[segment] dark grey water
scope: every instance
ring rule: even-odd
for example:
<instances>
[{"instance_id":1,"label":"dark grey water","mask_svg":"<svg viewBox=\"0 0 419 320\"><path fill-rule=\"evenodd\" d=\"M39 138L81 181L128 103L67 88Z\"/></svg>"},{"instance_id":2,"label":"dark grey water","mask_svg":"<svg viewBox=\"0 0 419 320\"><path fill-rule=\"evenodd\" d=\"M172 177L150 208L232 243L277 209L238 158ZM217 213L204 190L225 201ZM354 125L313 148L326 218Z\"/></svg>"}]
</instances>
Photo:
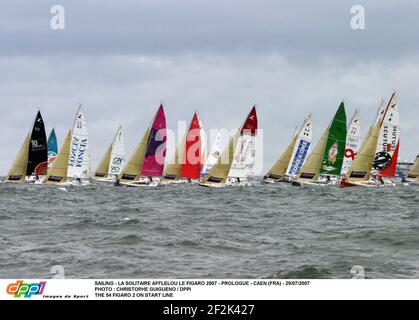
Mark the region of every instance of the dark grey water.
<instances>
[{"instance_id":1,"label":"dark grey water","mask_svg":"<svg viewBox=\"0 0 419 320\"><path fill-rule=\"evenodd\" d=\"M55 187L0 185L0 278L49 278L53 276L50 270L53 265L63 265L67 278L352 278L350 271L355 264L364 267L366 278L419 278L419 186L384 187L375 189L323 187L299 188L287 184L215 189L187 185L131 189L98 184L81 188L67 188L67 193Z\"/></svg>"}]
</instances>

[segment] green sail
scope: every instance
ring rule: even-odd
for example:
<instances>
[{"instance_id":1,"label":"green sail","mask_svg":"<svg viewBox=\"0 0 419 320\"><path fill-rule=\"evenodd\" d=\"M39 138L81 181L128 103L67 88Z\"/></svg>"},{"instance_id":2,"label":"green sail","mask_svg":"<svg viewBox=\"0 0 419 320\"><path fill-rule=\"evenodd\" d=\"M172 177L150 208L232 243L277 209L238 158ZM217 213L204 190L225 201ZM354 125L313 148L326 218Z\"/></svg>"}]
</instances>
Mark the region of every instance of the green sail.
<instances>
[{"instance_id":1,"label":"green sail","mask_svg":"<svg viewBox=\"0 0 419 320\"><path fill-rule=\"evenodd\" d=\"M324 175L328 175L339 176L341 173L341 169L343 162L346 143L347 128L345 108L342 101L330 126L329 134L327 140L324 154L323 156L322 165L320 169L320 174Z\"/></svg>"}]
</instances>

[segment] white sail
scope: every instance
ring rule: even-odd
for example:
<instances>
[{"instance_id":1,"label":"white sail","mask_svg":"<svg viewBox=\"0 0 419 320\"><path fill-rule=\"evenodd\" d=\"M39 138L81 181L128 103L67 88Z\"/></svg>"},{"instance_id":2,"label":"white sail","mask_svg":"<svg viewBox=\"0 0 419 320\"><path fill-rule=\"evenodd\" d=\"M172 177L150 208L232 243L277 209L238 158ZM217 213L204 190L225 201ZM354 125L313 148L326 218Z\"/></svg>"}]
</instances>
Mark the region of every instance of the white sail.
<instances>
[{"instance_id":1,"label":"white sail","mask_svg":"<svg viewBox=\"0 0 419 320\"><path fill-rule=\"evenodd\" d=\"M296 177L301 169L304 163L310 147L312 138L312 127L311 114L305 120L299 132L299 134L294 146L293 152L288 167L286 171L286 175L292 177Z\"/></svg>"},{"instance_id":2,"label":"white sail","mask_svg":"<svg viewBox=\"0 0 419 320\"><path fill-rule=\"evenodd\" d=\"M203 171L205 175L209 172L218 160L219 156L220 156L222 151L221 148L221 132L218 132L215 141L207 158L206 158L204 166Z\"/></svg>"},{"instance_id":3,"label":"white sail","mask_svg":"<svg viewBox=\"0 0 419 320\"><path fill-rule=\"evenodd\" d=\"M344 154L344 158L341 173L343 176L347 173L353 162L360 148L361 142L360 121L358 109L353 116L347 131L346 146Z\"/></svg>"},{"instance_id":4,"label":"white sail","mask_svg":"<svg viewBox=\"0 0 419 320\"><path fill-rule=\"evenodd\" d=\"M70 155L68 165L68 172L67 176L70 178L74 178L87 179L90 177L90 157L89 142L86 119L80 106L75 119L71 143L70 151Z\"/></svg>"},{"instance_id":5,"label":"white sail","mask_svg":"<svg viewBox=\"0 0 419 320\"><path fill-rule=\"evenodd\" d=\"M113 175L119 175L123 168L125 164L126 159L125 156L125 147L124 138L121 127L120 126L115 136L112 146L112 151L109 166L109 170L108 174L112 176Z\"/></svg>"},{"instance_id":6,"label":"white sail","mask_svg":"<svg viewBox=\"0 0 419 320\"><path fill-rule=\"evenodd\" d=\"M232 165L229 173L229 177L240 178L245 178L249 177L253 175L253 168L255 164L255 155L256 157L255 148L255 143L256 135L246 134L242 134L239 138L237 144L235 153L233 159Z\"/></svg>"}]
</instances>

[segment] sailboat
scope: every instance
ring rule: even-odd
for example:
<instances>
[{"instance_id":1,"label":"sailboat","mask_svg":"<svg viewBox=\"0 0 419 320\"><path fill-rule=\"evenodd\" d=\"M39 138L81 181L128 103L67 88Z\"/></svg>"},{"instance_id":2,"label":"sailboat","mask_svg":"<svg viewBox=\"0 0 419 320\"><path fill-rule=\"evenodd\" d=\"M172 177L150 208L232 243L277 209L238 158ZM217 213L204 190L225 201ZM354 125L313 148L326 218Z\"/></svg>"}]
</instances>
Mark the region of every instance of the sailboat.
<instances>
[{"instance_id":1,"label":"sailboat","mask_svg":"<svg viewBox=\"0 0 419 320\"><path fill-rule=\"evenodd\" d=\"M376 118L374 127L370 131L357 156L353 162L346 175L341 179L340 184L342 188L355 186L374 187L385 183L377 173L377 179L371 180L373 174L373 170L378 173L378 164L383 165L381 170L385 170L391 166L391 161L389 161L385 164L380 160L382 156L385 159L392 158L383 155L384 151L377 152L377 147L380 151L383 146L389 142L388 139L389 128L393 127L395 136L393 140L392 145L394 144L394 151L398 150L398 136L399 124L398 109L395 103L395 97L393 93L388 104L384 110L381 105L377 114L378 122ZM386 146L386 150L391 151L392 147L390 146ZM397 164L397 157L396 159L396 166Z\"/></svg>"},{"instance_id":2,"label":"sailboat","mask_svg":"<svg viewBox=\"0 0 419 320\"><path fill-rule=\"evenodd\" d=\"M221 154L222 150L221 149L221 133L219 130L216 135L216 137L211 149L207 157L203 166L202 172L203 172L202 176L204 176L208 174L208 173L216 163Z\"/></svg>"},{"instance_id":3,"label":"sailboat","mask_svg":"<svg viewBox=\"0 0 419 320\"><path fill-rule=\"evenodd\" d=\"M247 183L250 172L251 173L254 162L254 139L257 133L258 122L257 120L256 107L254 106L251 110L244 123L231 140L228 145L218 159L216 163L204 178L202 183L200 183L201 186L214 187L224 187L227 185L242 185L240 180L243 179ZM235 166L232 171L233 162L235 162Z\"/></svg>"},{"instance_id":4,"label":"sailboat","mask_svg":"<svg viewBox=\"0 0 419 320\"><path fill-rule=\"evenodd\" d=\"M54 162L58 153L58 145L55 129L53 128L50 133L49 137L48 138L48 170L51 170Z\"/></svg>"},{"instance_id":5,"label":"sailboat","mask_svg":"<svg viewBox=\"0 0 419 320\"><path fill-rule=\"evenodd\" d=\"M176 150L171 162L165 168L161 184L180 183L195 181L199 180L201 173L201 162L202 158L201 151L201 124L196 113L195 113L192 119L187 133Z\"/></svg>"},{"instance_id":6,"label":"sailboat","mask_svg":"<svg viewBox=\"0 0 419 320\"><path fill-rule=\"evenodd\" d=\"M419 184L419 154L416 158L416 160L413 165L409 170L408 172L405 180L408 182L412 183Z\"/></svg>"},{"instance_id":7,"label":"sailboat","mask_svg":"<svg viewBox=\"0 0 419 320\"><path fill-rule=\"evenodd\" d=\"M166 152L166 120L163 105L160 105L151 125L149 127L145 132L136 149L121 171L116 181L116 184L135 187L138 186L154 186L158 185L158 177L161 177L163 173L164 163Z\"/></svg>"},{"instance_id":8,"label":"sailboat","mask_svg":"<svg viewBox=\"0 0 419 320\"><path fill-rule=\"evenodd\" d=\"M346 142L346 131L347 133L345 107L342 101L330 125L326 128L317 144L298 174L296 180L292 183L295 185L324 185L335 184L331 177L339 177L341 172Z\"/></svg>"},{"instance_id":9,"label":"sailboat","mask_svg":"<svg viewBox=\"0 0 419 320\"><path fill-rule=\"evenodd\" d=\"M81 186L90 184L90 159L89 140L86 120L80 104L77 112L72 131L69 131L62 145L51 169L43 181L44 184L68 185Z\"/></svg>"},{"instance_id":10,"label":"sailboat","mask_svg":"<svg viewBox=\"0 0 419 320\"><path fill-rule=\"evenodd\" d=\"M311 114L304 120L303 124L294 134L289 145L281 155L273 166L264 177L264 182L271 183L284 181L285 182L292 181L297 175L303 165L311 144L312 134L312 127Z\"/></svg>"},{"instance_id":11,"label":"sailboat","mask_svg":"<svg viewBox=\"0 0 419 320\"><path fill-rule=\"evenodd\" d=\"M396 171L400 142L400 131L399 108L396 101L396 94L393 93L388 103L382 122L375 155L373 163L373 175L384 178L388 183L396 175Z\"/></svg>"},{"instance_id":12,"label":"sailboat","mask_svg":"<svg viewBox=\"0 0 419 320\"><path fill-rule=\"evenodd\" d=\"M125 148L122 127L120 126L117 131L114 137L112 142L106 152L98 166L93 175L93 179L104 182L116 182L116 178L120 173L125 163Z\"/></svg>"},{"instance_id":13,"label":"sailboat","mask_svg":"<svg viewBox=\"0 0 419 320\"><path fill-rule=\"evenodd\" d=\"M38 110L31 132L27 135L19 152L15 160L4 181L7 183L22 183L26 182L33 183L38 180L41 176L45 176L47 173L48 154L47 153L47 142L44 123L41 113Z\"/></svg>"},{"instance_id":14,"label":"sailboat","mask_svg":"<svg viewBox=\"0 0 419 320\"><path fill-rule=\"evenodd\" d=\"M342 166L341 175L345 175L347 173L359 150L361 142L360 121L359 112L360 111L356 110L350 122L347 132L346 143L346 147L344 153L344 158Z\"/></svg>"}]
</instances>

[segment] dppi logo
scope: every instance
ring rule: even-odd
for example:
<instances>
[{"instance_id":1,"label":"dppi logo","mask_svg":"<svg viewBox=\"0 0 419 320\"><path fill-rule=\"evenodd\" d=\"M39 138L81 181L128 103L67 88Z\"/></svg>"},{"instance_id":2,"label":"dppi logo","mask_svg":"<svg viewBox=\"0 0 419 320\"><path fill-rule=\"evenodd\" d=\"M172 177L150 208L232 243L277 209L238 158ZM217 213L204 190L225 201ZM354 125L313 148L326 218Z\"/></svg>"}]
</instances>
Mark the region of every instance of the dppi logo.
<instances>
[{"instance_id":1,"label":"dppi logo","mask_svg":"<svg viewBox=\"0 0 419 320\"><path fill-rule=\"evenodd\" d=\"M14 295L15 298L19 298L23 296L25 298L30 298L34 295L42 295L45 288L46 282L33 283L29 284L30 283L24 283L24 281L23 280L19 280L14 283L9 284L7 287L6 292L11 295Z\"/></svg>"}]
</instances>

